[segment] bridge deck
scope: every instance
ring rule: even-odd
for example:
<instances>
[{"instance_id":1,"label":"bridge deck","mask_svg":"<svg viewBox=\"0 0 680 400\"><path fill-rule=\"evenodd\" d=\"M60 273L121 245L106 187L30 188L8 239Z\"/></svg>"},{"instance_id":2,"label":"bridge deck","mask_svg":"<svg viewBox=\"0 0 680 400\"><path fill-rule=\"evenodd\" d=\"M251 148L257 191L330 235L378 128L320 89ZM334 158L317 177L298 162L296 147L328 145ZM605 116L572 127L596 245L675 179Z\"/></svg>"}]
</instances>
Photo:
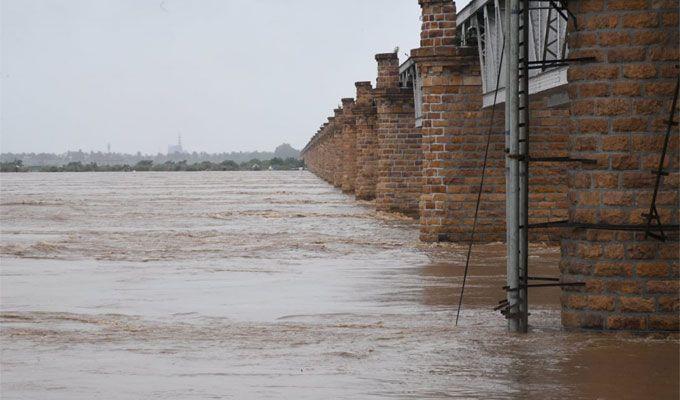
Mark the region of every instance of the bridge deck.
<instances>
[{"instance_id":1,"label":"bridge deck","mask_svg":"<svg viewBox=\"0 0 680 400\"><path fill-rule=\"evenodd\" d=\"M497 103L505 102L505 73L501 70L499 83L497 80L499 68L503 68L504 52L503 27L505 4L504 0L473 0L457 14L457 25L462 45L474 46L478 48L482 74L482 83L484 95L483 102L485 108L493 103L493 93L497 85L499 89ZM564 59L567 53L566 40L567 19L565 13L550 5L560 2L542 1L532 3L529 26L529 61ZM529 90L531 95L567 84L567 66L541 68L530 71Z\"/></svg>"}]
</instances>

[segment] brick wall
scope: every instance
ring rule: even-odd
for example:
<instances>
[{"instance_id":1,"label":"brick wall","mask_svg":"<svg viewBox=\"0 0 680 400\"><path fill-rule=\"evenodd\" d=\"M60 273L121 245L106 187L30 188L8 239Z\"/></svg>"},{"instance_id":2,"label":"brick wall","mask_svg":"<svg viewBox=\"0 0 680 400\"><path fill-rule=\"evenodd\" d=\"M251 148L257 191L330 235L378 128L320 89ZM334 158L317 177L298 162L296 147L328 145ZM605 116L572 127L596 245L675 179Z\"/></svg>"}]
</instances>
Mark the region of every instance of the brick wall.
<instances>
[{"instance_id":1,"label":"brick wall","mask_svg":"<svg viewBox=\"0 0 680 400\"><path fill-rule=\"evenodd\" d=\"M569 85L531 98L531 155L536 156L566 156L596 159L597 165L537 163L531 164L530 221L537 222L566 219L581 223L640 224L649 210L654 177L650 172L658 162L678 65L678 9L676 1L652 0L575 0L568 4L579 20L579 29L569 34L570 57L595 56L595 63L575 65L569 68ZM420 47L412 52L423 84L422 130L415 129L412 90L399 88L397 55L379 54L377 88L372 90L369 82L356 82L356 103L347 102L312 139L302 154L309 168L319 176L350 191L353 173L356 198L375 199L378 209L403 212L421 217L421 239L425 241L466 241L471 227L491 109L482 107L477 51L455 45L455 6L451 0L420 0L423 21ZM680 320L678 241L677 234L664 243L644 238L644 234L627 231L570 229L560 231L562 256L560 267L564 281L584 281L587 285L563 290L562 319L564 327L621 330L678 331ZM505 240L504 115L501 104L496 110L479 220L478 241ZM679 146L677 126L671 139L665 178L656 204L665 224L678 224ZM558 231L531 231L531 240L556 240ZM568 91L567 101L552 101ZM345 121L354 121L353 129Z\"/></svg>"},{"instance_id":2,"label":"brick wall","mask_svg":"<svg viewBox=\"0 0 680 400\"><path fill-rule=\"evenodd\" d=\"M333 184L334 172L334 167L333 158L335 157L335 153L333 132L333 123L334 117L329 117L327 122L322 126L320 134L320 139L318 147L318 154L315 158L317 161L319 176L330 184Z\"/></svg>"},{"instance_id":3,"label":"brick wall","mask_svg":"<svg viewBox=\"0 0 680 400\"><path fill-rule=\"evenodd\" d=\"M481 173L482 154L484 149L482 119L482 93L478 57L475 49L455 46L456 10L453 2L442 0L421 0L422 22L420 48L413 50L411 56L415 60L422 82L423 93L422 112L422 129L424 185L420 203L421 241L461 241L468 240L471 227L477 190ZM499 214L505 207L489 207L489 213L483 211L481 221L496 217L495 230L499 232L503 229ZM489 177L487 189L492 187L493 175L502 175L503 169L498 170L497 165L487 170ZM487 207L493 199L487 195L484 203ZM502 156L502 149L494 143L494 148ZM500 240L503 235L499 233L494 239ZM481 226L490 225L482 222Z\"/></svg>"},{"instance_id":4,"label":"brick wall","mask_svg":"<svg viewBox=\"0 0 680 400\"><path fill-rule=\"evenodd\" d=\"M378 141L378 170L376 190L376 206L379 210L400 212L412 216L418 216L419 200L422 188L422 163L421 134L415 126L415 117L413 89L399 87L399 61L396 53L385 53L376 55L378 66L377 86L374 92L377 113L376 126Z\"/></svg>"},{"instance_id":5,"label":"brick wall","mask_svg":"<svg viewBox=\"0 0 680 400\"><path fill-rule=\"evenodd\" d=\"M572 166L568 173L569 221L585 223L640 224L649 209L654 177L649 171L657 167L676 76L678 72L678 1L625 0L571 1L570 6L579 20L579 30L570 34L569 44L573 57L594 56L598 62L570 67L568 75L573 126L568 146L573 156L597 159L598 165L591 167ZM561 269L565 280L586 281L585 289L563 291L562 323L565 327L621 330L678 330L678 237L664 243L634 232L573 229L566 232L562 244ZM678 132L676 126L671 143L667 168L671 173L664 181L657 203L664 224L678 223Z\"/></svg>"},{"instance_id":6,"label":"brick wall","mask_svg":"<svg viewBox=\"0 0 680 400\"><path fill-rule=\"evenodd\" d=\"M318 156L317 158L318 162L319 176L326 181L329 182L331 181L330 168L329 164L323 161L327 158L327 148L329 147L330 137L327 130L328 123L326 122L321 128L320 134L320 138L318 150Z\"/></svg>"},{"instance_id":7,"label":"brick wall","mask_svg":"<svg viewBox=\"0 0 680 400\"><path fill-rule=\"evenodd\" d=\"M422 18L421 47L412 51L423 84L423 167L425 183L421 200L421 241L469 241L483 165L484 153L491 120L491 108L482 109L482 88L477 48L456 46L455 4L449 0L421 0ZM505 207L504 104L496 106L475 241L484 242L505 240ZM543 156L566 156L569 113L568 105L551 106L548 100L557 93L546 93L531 99L532 127L531 137L532 151ZM535 164L531 171L530 217L532 223L566 218L566 182L563 165L552 163ZM532 231L531 240L557 241L558 233L554 231Z\"/></svg>"},{"instance_id":8,"label":"brick wall","mask_svg":"<svg viewBox=\"0 0 680 400\"><path fill-rule=\"evenodd\" d=\"M322 178L331 184L333 184L334 174L334 164L333 160L335 151L334 144L333 126L334 117L328 117L326 125L324 126L322 134L324 138L321 149L321 164L323 173Z\"/></svg>"},{"instance_id":9,"label":"brick wall","mask_svg":"<svg viewBox=\"0 0 680 400\"><path fill-rule=\"evenodd\" d=\"M371 200L375 198L377 169L378 160L377 156L378 148L376 127L376 107L374 102L371 84L370 82L356 82L356 102L353 108L353 113L355 117L356 141L356 187L355 194L358 199Z\"/></svg>"},{"instance_id":10,"label":"brick wall","mask_svg":"<svg viewBox=\"0 0 680 400\"><path fill-rule=\"evenodd\" d=\"M353 114L354 100L349 97L342 99L343 108L334 109L334 115L328 118L328 122L323 125L301 152L301 157L305 162L309 170L328 182L348 193L352 193L355 188L357 165L355 118Z\"/></svg>"},{"instance_id":11,"label":"brick wall","mask_svg":"<svg viewBox=\"0 0 680 400\"><path fill-rule=\"evenodd\" d=\"M554 105L554 99L568 98L565 86L531 96L530 101L530 155L536 157L561 157L568 156L568 146L570 130L570 104L568 100ZM567 174L568 164L551 162L534 162L530 164L529 223L535 223L566 220L568 211L567 184ZM559 229L541 229L530 231L530 240L558 243L561 235ZM505 113L501 112L502 119Z\"/></svg>"},{"instance_id":12,"label":"brick wall","mask_svg":"<svg viewBox=\"0 0 680 400\"><path fill-rule=\"evenodd\" d=\"M319 129L313 136L301 152L300 157L305 163L306 167L317 176L319 175L319 169L316 157L315 157L318 153L319 133Z\"/></svg>"},{"instance_id":13,"label":"brick wall","mask_svg":"<svg viewBox=\"0 0 680 400\"><path fill-rule=\"evenodd\" d=\"M342 186L344 172L343 159L344 158L343 153L343 112L342 108L336 108L334 111L334 116L330 126L332 137L332 143L333 149L331 158L333 174L332 184L340 189Z\"/></svg>"},{"instance_id":14,"label":"brick wall","mask_svg":"<svg viewBox=\"0 0 680 400\"><path fill-rule=\"evenodd\" d=\"M355 193L356 173L357 168L356 163L356 132L355 127L356 123L354 113L353 115L354 98L343 98L342 101L342 140L341 144L342 158L342 171L343 171L341 188L344 193Z\"/></svg>"}]
</instances>

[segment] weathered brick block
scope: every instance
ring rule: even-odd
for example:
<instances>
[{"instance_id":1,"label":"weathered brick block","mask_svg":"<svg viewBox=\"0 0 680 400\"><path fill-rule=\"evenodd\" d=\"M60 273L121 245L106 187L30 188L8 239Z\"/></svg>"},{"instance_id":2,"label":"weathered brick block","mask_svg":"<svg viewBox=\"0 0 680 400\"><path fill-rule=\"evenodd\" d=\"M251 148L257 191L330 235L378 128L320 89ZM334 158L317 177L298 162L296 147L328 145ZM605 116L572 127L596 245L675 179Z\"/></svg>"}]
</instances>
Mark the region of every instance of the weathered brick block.
<instances>
[{"instance_id":1,"label":"weathered brick block","mask_svg":"<svg viewBox=\"0 0 680 400\"><path fill-rule=\"evenodd\" d=\"M493 123L490 118L492 109L482 109L482 82L476 49L450 45L425 44L421 42L421 47L412 51L411 56L416 62L422 83L423 97L422 105L423 171L426 178L421 199L421 210L428 210L428 216L421 219L421 241L452 241L465 242L469 239L482 170L487 138L490 131L489 151L475 241L492 241L505 240L504 118L503 105L496 106ZM530 222L540 222L566 218L566 181L563 165L541 163L534 168L529 182L532 188ZM532 146L536 153L552 156L565 156L567 151L569 122L569 109L565 106L548 107L544 97L532 98ZM446 1L421 2L423 21L430 21L440 5L450 3ZM557 231L537 231L531 235L533 240L557 240ZM606 84L584 86L583 91L609 90ZM424 23L421 37L430 38L433 26ZM452 11L443 18L454 23L456 14ZM432 202L432 196L446 194L439 202Z\"/></svg>"},{"instance_id":2,"label":"weathered brick block","mask_svg":"<svg viewBox=\"0 0 680 400\"><path fill-rule=\"evenodd\" d=\"M356 144L357 140L356 133L356 119L353 110L355 103L353 98L342 98L342 107L343 111L341 133L341 142L342 162L341 167L342 171L341 186L343 192L348 193L354 193L355 189L357 169L357 162L356 157L357 153Z\"/></svg>"},{"instance_id":3,"label":"weathered brick block","mask_svg":"<svg viewBox=\"0 0 680 400\"><path fill-rule=\"evenodd\" d=\"M356 103L354 107L356 138L356 168L357 172L356 179L356 189L355 194L358 199L371 200L375 198L377 177L378 161L378 142L376 128L376 109L370 82L356 82Z\"/></svg>"},{"instance_id":4,"label":"weathered brick block","mask_svg":"<svg viewBox=\"0 0 680 400\"><path fill-rule=\"evenodd\" d=\"M378 155L376 187L376 206L379 210L399 212L412 216L419 215L419 201L422 189L423 175L422 166L423 158L421 146L421 134L415 126L415 115L413 89L400 87L398 77L399 61L396 53L385 53L376 55L378 66L377 86L373 93L376 105L376 125Z\"/></svg>"},{"instance_id":5,"label":"weathered brick block","mask_svg":"<svg viewBox=\"0 0 680 400\"><path fill-rule=\"evenodd\" d=\"M620 310L623 312L653 312L655 309L655 303L653 298L633 297L621 297L620 300Z\"/></svg>"},{"instance_id":6,"label":"weathered brick block","mask_svg":"<svg viewBox=\"0 0 680 400\"><path fill-rule=\"evenodd\" d=\"M571 1L579 20L586 21L569 41L571 54L596 54L599 62L569 68L569 95L571 100L572 128L569 144L570 153L575 157L592 157L598 161L596 165L586 167L571 163L568 173L569 220L576 222L617 224L644 224L645 218L640 215L649 211L655 178L649 171L657 167L670 106L677 70L671 71L676 62L678 26L664 23L666 13L677 14L677 4L670 6L643 0L622 0L597 2ZM614 308L602 298L585 296L580 304L565 297L562 303L564 326L570 328L593 328L587 318L605 318L605 324L599 328L618 330L678 330L678 241L672 236L665 244L634 232L582 230L564 231L560 268L564 280L584 280L587 291L616 300ZM678 224L677 195L673 179L678 173L679 146L677 141L671 141L665 169L669 172L660 189L656 205L664 224ZM605 242L601 250L595 242ZM666 45L674 40L675 46Z\"/></svg>"},{"instance_id":7,"label":"weathered brick block","mask_svg":"<svg viewBox=\"0 0 680 400\"><path fill-rule=\"evenodd\" d=\"M637 331L642 330L646 328L645 317L633 316L612 315L607 318L606 325L608 329L617 330L630 330Z\"/></svg>"}]
</instances>

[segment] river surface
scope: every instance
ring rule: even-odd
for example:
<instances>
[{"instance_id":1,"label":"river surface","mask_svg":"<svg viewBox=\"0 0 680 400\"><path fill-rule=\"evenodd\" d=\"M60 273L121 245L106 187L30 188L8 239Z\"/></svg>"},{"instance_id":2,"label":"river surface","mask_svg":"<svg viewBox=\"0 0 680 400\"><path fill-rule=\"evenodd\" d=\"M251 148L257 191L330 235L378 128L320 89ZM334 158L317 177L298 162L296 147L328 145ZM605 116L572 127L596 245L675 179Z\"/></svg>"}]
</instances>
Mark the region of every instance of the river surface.
<instances>
[{"instance_id":1,"label":"river surface","mask_svg":"<svg viewBox=\"0 0 680 400\"><path fill-rule=\"evenodd\" d=\"M504 295L504 248L502 244L476 245L459 325L453 326L465 255L464 246L419 244L417 223L407 218L375 212L371 204L358 202L305 171L288 172L34 173L0 175L1 335L0 394L2 399L436 399L679 399L679 343L676 337L563 332L560 328L559 289L536 289L531 298L530 335L508 334L505 319L492 308ZM539 275L558 276L559 248L532 245L531 269Z\"/></svg>"}]
</instances>

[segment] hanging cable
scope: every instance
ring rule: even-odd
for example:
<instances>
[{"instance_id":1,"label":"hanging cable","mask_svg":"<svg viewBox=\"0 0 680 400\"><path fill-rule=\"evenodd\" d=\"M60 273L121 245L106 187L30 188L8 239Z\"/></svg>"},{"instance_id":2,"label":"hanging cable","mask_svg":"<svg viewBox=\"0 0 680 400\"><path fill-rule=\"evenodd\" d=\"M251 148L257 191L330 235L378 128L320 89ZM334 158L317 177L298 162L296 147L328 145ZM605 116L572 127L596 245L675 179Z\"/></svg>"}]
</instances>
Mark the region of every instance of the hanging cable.
<instances>
[{"instance_id":1,"label":"hanging cable","mask_svg":"<svg viewBox=\"0 0 680 400\"><path fill-rule=\"evenodd\" d=\"M477 197L475 210L472 229L469 242L466 259L463 279L455 322L455 326L457 326L462 306L463 297L468 273L472 247L474 243L474 238L477 224L479 207L480 206L486 170L491 137L493 131L496 105L502 68L503 58L505 46L505 37L503 36L500 61L498 67L497 77L490 118L490 122L487 137L484 154L484 158L481 178Z\"/></svg>"}]
</instances>

